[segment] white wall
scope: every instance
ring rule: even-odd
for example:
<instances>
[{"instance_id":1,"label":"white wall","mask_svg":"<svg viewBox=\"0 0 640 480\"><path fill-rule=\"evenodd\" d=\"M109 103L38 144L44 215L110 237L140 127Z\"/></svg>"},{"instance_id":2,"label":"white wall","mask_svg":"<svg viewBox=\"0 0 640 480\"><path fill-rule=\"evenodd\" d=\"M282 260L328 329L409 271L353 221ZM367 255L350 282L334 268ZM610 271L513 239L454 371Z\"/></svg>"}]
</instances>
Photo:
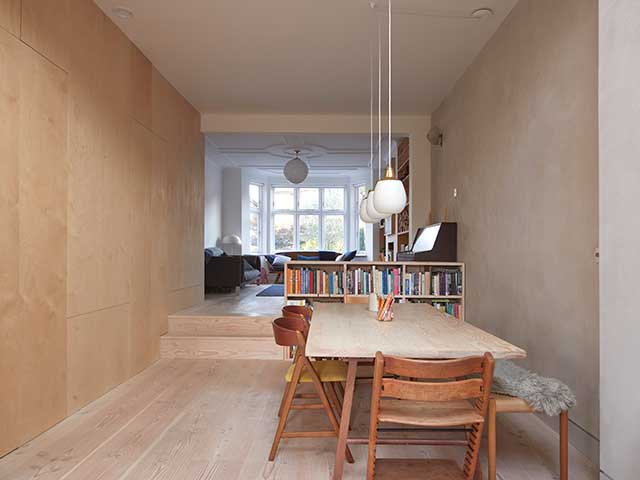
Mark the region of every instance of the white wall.
<instances>
[{"instance_id":1,"label":"white wall","mask_svg":"<svg viewBox=\"0 0 640 480\"><path fill-rule=\"evenodd\" d=\"M205 248L219 245L221 240L222 230L222 168L210 159L205 160L205 193L204 244Z\"/></svg>"},{"instance_id":2,"label":"white wall","mask_svg":"<svg viewBox=\"0 0 640 480\"><path fill-rule=\"evenodd\" d=\"M222 218L221 222L222 228L221 236L232 235L236 235L242 238L242 207L243 203L242 190L242 168L229 167L222 170Z\"/></svg>"},{"instance_id":3,"label":"white wall","mask_svg":"<svg viewBox=\"0 0 640 480\"><path fill-rule=\"evenodd\" d=\"M599 90L600 155L599 164L600 216L600 466L605 478L616 480L634 480L638 478L637 456L640 449L640 384L638 380L638 351L640 347L640 316L637 303L640 296L640 215L637 210L640 203L640 69L638 58L638 46L640 42L640 3L636 0L599 0L600 34L599 63L600 67Z\"/></svg>"}]
</instances>

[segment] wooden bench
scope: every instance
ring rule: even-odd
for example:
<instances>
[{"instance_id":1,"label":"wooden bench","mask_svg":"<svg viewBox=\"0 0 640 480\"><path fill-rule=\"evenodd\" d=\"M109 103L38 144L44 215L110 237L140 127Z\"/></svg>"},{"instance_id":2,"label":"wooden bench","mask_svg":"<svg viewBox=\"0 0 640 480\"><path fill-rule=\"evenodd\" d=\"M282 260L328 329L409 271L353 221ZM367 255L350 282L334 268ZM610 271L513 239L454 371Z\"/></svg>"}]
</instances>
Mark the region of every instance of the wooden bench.
<instances>
[{"instance_id":1,"label":"wooden bench","mask_svg":"<svg viewBox=\"0 0 640 480\"><path fill-rule=\"evenodd\" d=\"M532 407L524 400L519 398L496 394L492 394L489 403L487 414L487 437L488 459L488 480L496 480L496 415L499 413L535 413ZM560 445L559 449L560 463L560 480L568 480L568 411L562 411L559 416L559 431Z\"/></svg>"}]
</instances>

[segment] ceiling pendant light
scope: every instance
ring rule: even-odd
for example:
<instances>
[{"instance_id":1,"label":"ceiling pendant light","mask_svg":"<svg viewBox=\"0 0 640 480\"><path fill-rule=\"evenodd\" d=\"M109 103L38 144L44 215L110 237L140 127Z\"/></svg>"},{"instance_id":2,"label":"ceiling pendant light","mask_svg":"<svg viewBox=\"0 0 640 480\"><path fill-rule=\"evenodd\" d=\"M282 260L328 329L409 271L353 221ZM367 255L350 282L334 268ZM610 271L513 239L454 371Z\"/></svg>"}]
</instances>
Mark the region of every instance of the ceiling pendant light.
<instances>
[{"instance_id":1,"label":"ceiling pendant light","mask_svg":"<svg viewBox=\"0 0 640 480\"><path fill-rule=\"evenodd\" d=\"M306 179L308 175L309 169L307 165L299 156L300 150L295 150L296 157L288 161L284 168L283 172L286 179L292 183L297 184L302 183Z\"/></svg>"},{"instance_id":2,"label":"ceiling pendant light","mask_svg":"<svg viewBox=\"0 0 640 480\"><path fill-rule=\"evenodd\" d=\"M378 164L378 181L380 177L381 167L381 133L382 129L381 110L381 91L382 85L381 81L382 71L381 48L381 33L380 22L378 21L378 84ZM375 189L370 190L366 198L366 211L369 218L373 219L373 223L375 223L389 216L389 215L378 211L375 206Z\"/></svg>"},{"instance_id":3,"label":"ceiling pendant light","mask_svg":"<svg viewBox=\"0 0 640 480\"><path fill-rule=\"evenodd\" d=\"M389 10L388 17L389 25L388 36L389 34L388 47L388 73L389 77L388 84L388 126L389 130L388 147L388 162L384 179L380 180L376 185L374 193L374 206L376 211L387 215L400 213L405 207L407 203L407 196L402 181L398 180L394 173L392 166L392 92L391 75L392 59L392 0L389 0Z\"/></svg>"}]
</instances>

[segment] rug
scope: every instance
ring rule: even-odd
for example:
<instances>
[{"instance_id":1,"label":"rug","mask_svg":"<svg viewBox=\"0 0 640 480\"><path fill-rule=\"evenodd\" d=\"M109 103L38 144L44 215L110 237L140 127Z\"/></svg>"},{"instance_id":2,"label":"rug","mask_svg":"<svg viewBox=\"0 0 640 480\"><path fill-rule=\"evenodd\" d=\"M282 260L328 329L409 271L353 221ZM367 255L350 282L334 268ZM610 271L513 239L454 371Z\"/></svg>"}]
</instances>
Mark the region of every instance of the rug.
<instances>
[{"instance_id":1,"label":"rug","mask_svg":"<svg viewBox=\"0 0 640 480\"><path fill-rule=\"evenodd\" d=\"M552 416L558 415L563 411L570 409L576 404L576 399L569 387L557 379L539 376L509 361L500 360L496 362L492 392L503 394L524 399L532 406L534 410Z\"/></svg>"},{"instance_id":2,"label":"rug","mask_svg":"<svg viewBox=\"0 0 640 480\"><path fill-rule=\"evenodd\" d=\"M274 284L266 288L257 294L256 296L261 297L284 297L284 284Z\"/></svg>"}]
</instances>

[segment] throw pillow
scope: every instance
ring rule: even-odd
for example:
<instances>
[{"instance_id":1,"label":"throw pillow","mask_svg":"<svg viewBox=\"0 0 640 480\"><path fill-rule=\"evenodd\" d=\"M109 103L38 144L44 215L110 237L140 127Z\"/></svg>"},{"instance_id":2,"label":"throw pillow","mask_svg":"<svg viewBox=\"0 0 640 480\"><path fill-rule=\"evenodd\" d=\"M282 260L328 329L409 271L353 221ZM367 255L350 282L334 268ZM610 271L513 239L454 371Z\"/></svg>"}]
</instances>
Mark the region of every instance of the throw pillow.
<instances>
[{"instance_id":1,"label":"throw pillow","mask_svg":"<svg viewBox=\"0 0 640 480\"><path fill-rule=\"evenodd\" d=\"M339 261L348 262L352 261L355 257L358 251L354 250L345 253L337 257L336 259L337 263Z\"/></svg>"},{"instance_id":2,"label":"throw pillow","mask_svg":"<svg viewBox=\"0 0 640 480\"><path fill-rule=\"evenodd\" d=\"M297 257L299 261L318 261L320 260L320 256L318 255L312 255L308 256L302 255L298 255L298 257Z\"/></svg>"},{"instance_id":3,"label":"throw pillow","mask_svg":"<svg viewBox=\"0 0 640 480\"><path fill-rule=\"evenodd\" d=\"M275 255L275 256L274 260L272 264L274 267L279 266L283 267L284 269L284 264L292 260L291 259L291 258L286 256L280 255Z\"/></svg>"}]
</instances>

